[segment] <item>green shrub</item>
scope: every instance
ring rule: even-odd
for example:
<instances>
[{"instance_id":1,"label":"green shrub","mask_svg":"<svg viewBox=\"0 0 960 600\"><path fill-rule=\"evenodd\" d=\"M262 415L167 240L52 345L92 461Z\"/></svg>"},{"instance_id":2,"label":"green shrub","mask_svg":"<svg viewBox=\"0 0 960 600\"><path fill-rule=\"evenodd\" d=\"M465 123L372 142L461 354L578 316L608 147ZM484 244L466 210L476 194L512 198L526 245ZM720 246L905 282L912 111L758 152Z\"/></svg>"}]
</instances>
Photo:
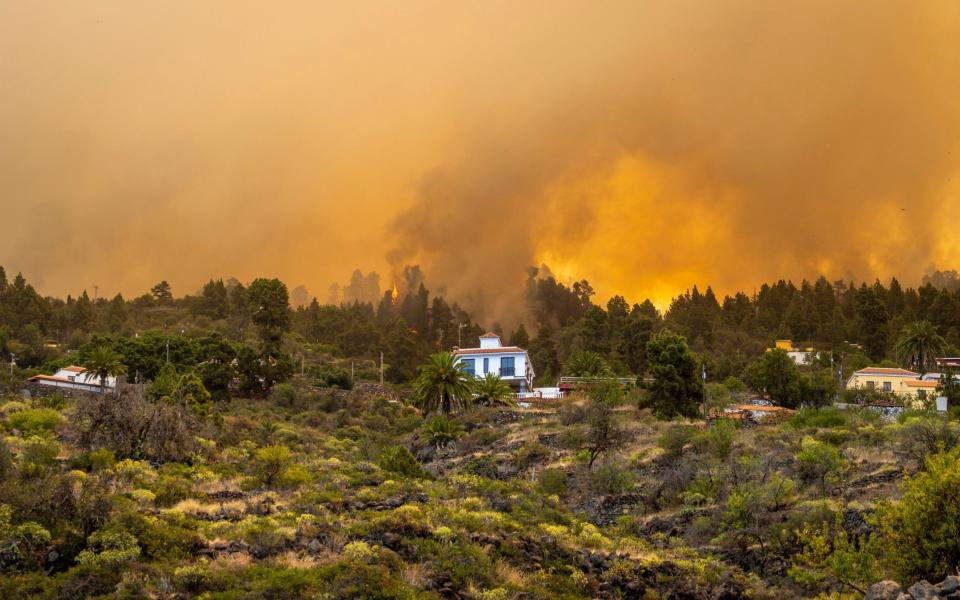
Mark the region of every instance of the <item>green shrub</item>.
<instances>
[{"instance_id":1,"label":"green shrub","mask_svg":"<svg viewBox=\"0 0 960 600\"><path fill-rule=\"evenodd\" d=\"M114 528L107 528L96 531L88 537L88 548L79 553L76 560L79 565L86 565L98 567L120 568L136 560L140 555L141 550L135 537L125 530Z\"/></svg>"},{"instance_id":2,"label":"green shrub","mask_svg":"<svg viewBox=\"0 0 960 600\"><path fill-rule=\"evenodd\" d=\"M675 425L668 428L658 439L657 444L663 450L666 457L673 458L677 458L682 455L684 447L693 439L697 432L697 428L689 425Z\"/></svg>"},{"instance_id":3,"label":"green shrub","mask_svg":"<svg viewBox=\"0 0 960 600\"><path fill-rule=\"evenodd\" d=\"M540 490L545 493L561 496L565 494L567 490L567 477L566 473L558 469L544 469L539 473L537 485Z\"/></svg>"},{"instance_id":4,"label":"green shrub","mask_svg":"<svg viewBox=\"0 0 960 600\"><path fill-rule=\"evenodd\" d=\"M788 426L795 429L801 429L811 427L826 428L843 426L847 424L847 417L843 411L833 407L817 408L804 408L799 410L787 423Z\"/></svg>"},{"instance_id":5,"label":"green shrub","mask_svg":"<svg viewBox=\"0 0 960 600\"><path fill-rule=\"evenodd\" d=\"M798 463L800 476L806 481L819 481L822 493L825 493L828 481L832 481L844 466L844 459L839 450L825 443L816 440L810 437L805 437L801 442L801 448L795 457Z\"/></svg>"},{"instance_id":6,"label":"green shrub","mask_svg":"<svg viewBox=\"0 0 960 600\"><path fill-rule=\"evenodd\" d=\"M336 388L344 390L351 390L353 387L353 382L348 371L339 367L332 365L325 365L311 371L315 384L319 387L332 388Z\"/></svg>"},{"instance_id":7,"label":"green shrub","mask_svg":"<svg viewBox=\"0 0 960 600\"><path fill-rule=\"evenodd\" d=\"M198 564L196 565L188 565L174 569L174 582L182 591L192 594L196 594L204 591L209 588L211 581L211 574L209 570L205 565Z\"/></svg>"},{"instance_id":8,"label":"green shrub","mask_svg":"<svg viewBox=\"0 0 960 600\"><path fill-rule=\"evenodd\" d=\"M115 456L113 451L106 448L92 451L88 455L90 465L93 470L103 470L111 468L116 462Z\"/></svg>"},{"instance_id":9,"label":"green shrub","mask_svg":"<svg viewBox=\"0 0 960 600\"><path fill-rule=\"evenodd\" d=\"M733 376L729 376L723 380L722 385L728 389L730 393L738 393L743 392L747 390L747 386L742 380L737 377Z\"/></svg>"},{"instance_id":10,"label":"green shrub","mask_svg":"<svg viewBox=\"0 0 960 600\"><path fill-rule=\"evenodd\" d=\"M42 395L35 398L34 405L38 407L54 409L55 410L63 410L67 404L67 399L60 392L56 392L48 395Z\"/></svg>"},{"instance_id":11,"label":"green shrub","mask_svg":"<svg viewBox=\"0 0 960 600\"><path fill-rule=\"evenodd\" d=\"M700 476L689 483L685 490L680 495L681 500L687 505L697 506L705 504L714 500L720 491L722 480L716 477Z\"/></svg>"},{"instance_id":12,"label":"green shrub","mask_svg":"<svg viewBox=\"0 0 960 600\"><path fill-rule=\"evenodd\" d=\"M916 581L922 579L936 582L953 573L960 560L960 506L960 448L950 452L933 455L928 459L924 470L904 480L902 486L903 496L899 502L887 501L881 502L873 519L874 524L879 527L883 553L888 565L901 581Z\"/></svg>"},{"instance_id":13,"label":"green shrub","mask_svg":"<svg viewBox=\"0 0 960 600\"><path fill-rule=\"evenodd\" d=\"M594 467L591 472L591 488L594 492L602 494L619 494L624 492L632 485L632 476L622 465L614 461L607 461Z\"/></svg>"},{"instance_id":14,"label":"green shrub","mask_svg":"<svg viewBox=\"0 0 960 600\"><path fill-rule=\"evenodd\" d=\"M26 403L19 401L14 400L4 403L0 408L0 416L12 414L16 412L21 411L28 409L28 407Z\"/></svg>"},{"instance_id":15,"label":"green shrub","mask_svg":"<svg viewBox=\"0 0 960 600\"><path fill-rule=\"evenodd\" d=\"M845 446L850 442L857 437L857 434L847 429L832 428L819 431L816 435L816 439L828 444L838 447Z\"/></svg>"},{"instance_id":16,"label":"green shrub","mask_svg":"<svg viewBox=\"0 0 960 600\"><path fill-rule=\"evenodd\" d=\"M704 446L709 453L720 460L724 460L729 456L732 449L736 428L736 423L729 419L718 419L710 424L707 429L696 436L696 440L700 445Z\"/></svg>"},{"instance_id":17,"label":"green shrub","mask_svg":"<svg viewBox=\"0 0 960 600\"><path fill-rule=\"evenodd\" d=\"M465 462L462 468L463 472L490 479L497 479L499 475L498 462L491 456L489 455L473 456Z\"/></svg>"},{"instance_id":18,"label":"green shrub","mask_svg":"<svg viewBox=\"0 0 960 600\"><path fill-rule=\"evenodd\" d=\"M547 446L535 441L524 444L515 451L515 461L517 468L522 470L530 467L548 457L550 453L550 449Z\"/></svg>"},{"instance_id":19,"label":"green shrub","mask_svg":"<svg viewBox=\"0 0 960 600\"><path fill-rule=\"evenodd\" d=\"M249 545L251 554L257 557L274 555L286 549L290 540L293 536L293 532L280 527L272 518L262 518L252 517L244 520L240 525L242 539Z\"/></svg>"},{"instance_id":20,"label":"green shrub","mask_svg":"<svg viewBox=\"0 0 960 600\"><path fill-rule=\"evenodd\" d=\"M60 450L59 444L55 441L37 437L32 437L24 443L21 458L20 470L22 475L28 478L37 477L52 469L58 464L57 460Z\"/></svg>"},{"instance_id":21,"label":"green shrub","mask_svg":"<svg viewBox=\"0 0 960 600\"><path fill-rule=\"evenodd\" d=\"M429 474L424 471L420 464L410 451L406 447L400 446L391 446L383 450L378 459L378 465L383 469L390 472L413 478L430 478Z\"/></svg>"},{"instance_id":22,"label":"green shrub","mask_svg":"<svg viewBox=\"0 0 960 600\"><path fill-rule=\"evenodd\" d=\"M289 468L293 461L293 453L289 448L283 445L273 445L256 450L254 458L254 472L261 482L268 488L273 486L281 475Z\"/></svg>"},{"instance_id":23,"label":"green shrub","mask_svg":"<svg viewBox=\"0 0 960 600\"><path fill-rule=\"evenodd\" d=\"M56 410L49 408L36 408L18 411L10 415L7 420L9 429L15 429L20 431L27 435L43 435L52 432L62 420L61 414Z\"/></svg>"},{"instance_id":24,"label":"green shrub","mask_svg":"<svg viewBox=\"0 0 960 600\"><path fill-rule=\"evenodd\" d=\"M294 489L310 482L312 478L310 473L306 468L301 465L294 464L285 469L278 477L276 483L277 487L287 489Z\"/></svg>"},{"instance_id":25,"label":"green shrub","mask_svg":"<svg viewBox=\"0 0 960 600\"><path fill-rule=\"evenodd\" d=\"M270 401L280 406L291 407L297 403L298 396L293 386L287 383L280 383L273 386L270 393Z\"/></svg>"},{"instance_id":26,"label":"green shrub","mask_svg":"<svg viewBox=\"0 0 960 600\"><path fill-rule=\"evenodd\" d=\"M13 525L11 520L12 510L9 506L0 504L0 572L3 568L14 569L21 568L25 569L38 568L44 564L48 547L51 542L51 533L35 522L28 522L17 525Z\"/></svg>"},{"instance_id":27,"label":"green shrub","mask_svg":"<svg viewBox=\"0 0 960 600\"><path fill-rule=\"evenodd\" d=\"M842 516L838 512L832 529L826 521L819 527L808 526L798 533L798 540L805 548L793 557L793 565L788 571L790 578L812 590L822 592L829 588L831 582L837 582L841 591L848 586L857 589L864 589L880 578L874 547L875 541L873 537L857 538L844 530Z\"/></svg>"}]
</instances>

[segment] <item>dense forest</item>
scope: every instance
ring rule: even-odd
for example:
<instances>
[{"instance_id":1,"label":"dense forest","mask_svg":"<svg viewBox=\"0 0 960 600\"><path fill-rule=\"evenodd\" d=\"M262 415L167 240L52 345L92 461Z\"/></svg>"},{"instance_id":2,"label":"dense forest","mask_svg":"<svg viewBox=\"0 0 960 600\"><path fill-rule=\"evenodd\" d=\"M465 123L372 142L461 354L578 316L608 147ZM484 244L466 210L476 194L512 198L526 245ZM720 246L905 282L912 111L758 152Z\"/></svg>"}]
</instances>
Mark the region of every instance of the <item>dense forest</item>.
<instances>
[{"instance_id":1,"label":"dense forest","mask_svg":"<svg viewBox=\"0 0 960 600\"><path fill-rule=\"evenodd\" d=\"M0 358L30 372L52 369L72 360L68 353L83 352L108 337L127 360L127 379L152 379L170 351L170 361L182 368L210 362L214 354L222 372L208 374L207 382L215 388L242 373L223 373L237 365L247 365L247 389L263 375L251 372L264 340L250 303L271 299L278 314L269 352L277 356L275 378L283 379L297 368L309 368L321 379L342 380L348 370L360 380L377 380L382 353L387 382L408 383L429 353L472 344L486 329L502 333L505 342L529 349L539 385L552 385L557 376L577 371L576 359L589 352L602 358L606 369L620 376L644 376L648 369L646 346L653 333L667 329L684 336L714 382L738 376L777 339L791 338L797 346L831 351L846 374L868 364L894 364L897 336L907 324L917 321L931 322L945 341L945 353L956 354L960 348L960 283L955 272L937 272L917 288L904 288L895 278L885 285L825 280L764 283L752 294L741 292L719 299L709 286L702 292L696 287L674 299L663 314L648 300L632 304L618 294L599 305L589 281L561 284L545 268L529 270L520 314L510 316L517 325L505 332L499 323L478 323L457 303L427 289L419 267L406 268L399 289L380 290L377 276L356 271L349 285L332 289L327 304L303 297L295 308L289 308L287 287L276 280L259 280L247 286L235 280L211 280L196 293L177 297L165 281L138 297L91 298L87 292L64 299L41 296L20 273L10 280L0 266Z\"/></svg>"}]
</instances>

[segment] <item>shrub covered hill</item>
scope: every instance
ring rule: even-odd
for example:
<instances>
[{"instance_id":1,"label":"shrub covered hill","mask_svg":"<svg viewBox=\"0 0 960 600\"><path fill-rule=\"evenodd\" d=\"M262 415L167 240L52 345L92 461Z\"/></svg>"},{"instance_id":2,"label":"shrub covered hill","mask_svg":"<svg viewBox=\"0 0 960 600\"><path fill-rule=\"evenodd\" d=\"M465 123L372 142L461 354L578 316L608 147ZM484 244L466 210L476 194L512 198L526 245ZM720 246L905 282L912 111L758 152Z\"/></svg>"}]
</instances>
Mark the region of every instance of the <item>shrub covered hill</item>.
<instances>
[{"instance_id":1,"label":"shrub covered hill","mask_svg":"<svg viewBox=\"0 0 960 600\"><path fill-rule=\"evenodd\" d=\"M543 386L561 373L637 382L624 387L594 384L563 399L519 406L497 378L475 381L444 350L483 331L463 309L427 292L418 269L409 269L397 295L387 290L379 304L357 299L356 288L370 279L357 274L338 304L303 303L291 309L286 286L277 280L210 282L197 294L176 299L164 281L139 298L43 298L19 275L9 281L0 268L0 580L0 598L179 598L238 599L329 598L519 599L560 598L859 598L954 597L960 553L960 429L955 412L916 411L889 418L867 410L832 408L839 377L868 364L925 364L960 347L960 294L956 276L920 287L780 283L718 301L710 290L683 294L662 316L649 301L629 307L621 297L596 307L588 282L566 286L532 269L527 288L533 335L518 325L508 342L528 348ZM81 365L105 393L47 394L28 378L69 365ZM713 411L761 396L790 409L758 422L720 418L703 422L701 402ZM784 352L763 350L786 333L825 350L814 363L798 369ZM957 402L960 387L944 377L940 392ZM848 406L864 398L844 393Z\"/></svg>"},{"instance_id":2,"label":"shrub covered hill","mask_svg":"<svg viewBox=\"0 0 960 600\"><path fill-rule=\"evenodd\" d=\"M598 389L545 407L475 406L458 415L425 417L415 408L368 385L349 392L283 384L265 400L234 399L209 412L191 396L159 396L131 385L118 395L10 399L0 407L4 436L0 449L0 598L701 598L861 597L871 583L891 577L907 585L923 578L937 581L954 571L960 557L960 460L957 425L947 419L919 413L886 423L870 412L804 409L788 420L748 427L731 422L659 421L620 390Z\"/></svg>"}]
</instances>

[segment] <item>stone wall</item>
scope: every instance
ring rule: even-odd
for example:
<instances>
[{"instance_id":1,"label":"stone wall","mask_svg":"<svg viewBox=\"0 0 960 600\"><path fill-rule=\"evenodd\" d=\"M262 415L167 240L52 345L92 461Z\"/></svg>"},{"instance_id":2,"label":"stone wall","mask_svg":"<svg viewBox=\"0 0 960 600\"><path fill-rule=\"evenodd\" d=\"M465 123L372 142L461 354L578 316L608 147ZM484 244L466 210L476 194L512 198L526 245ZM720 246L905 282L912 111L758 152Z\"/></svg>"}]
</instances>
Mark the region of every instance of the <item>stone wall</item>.
<instances>
[{"instance_id":1,"label":"stone wall","mask_svg":"<svg viewBox=\"0 0 960 600\"><path fill-rule=\"evenodd\" d=\"M27 398L44 397L59 394L66 398L76 398L85 397L94 394L94 392L70 388L57 387L48 385L44 385L34 381L27 381L21 387L21 394Z\"/></svg>"}]
</instances>

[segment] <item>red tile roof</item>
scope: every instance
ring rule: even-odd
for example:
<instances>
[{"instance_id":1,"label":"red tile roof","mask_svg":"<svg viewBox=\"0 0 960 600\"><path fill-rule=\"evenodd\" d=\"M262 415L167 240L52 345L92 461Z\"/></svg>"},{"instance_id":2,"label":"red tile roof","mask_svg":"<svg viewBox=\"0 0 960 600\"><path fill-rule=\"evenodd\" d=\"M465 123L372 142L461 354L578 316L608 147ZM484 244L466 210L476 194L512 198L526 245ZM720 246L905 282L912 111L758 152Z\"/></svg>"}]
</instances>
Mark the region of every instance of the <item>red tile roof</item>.
<instances>
[{"instance_id":1,"label":"red tile roof","mask_svg":"<svg viewBox=\"0 0 960 600\"><path fill-rule=\"evenodd\" d=\"M89 382L85 380L71 380L66 378L46 375L36 375L29 378L30 381L40 380L66 383L71 384L89 385L99 387L99 383Z\"/></svg>"},{"instance_id":2,"label":"red tile roof","mask_svg":"<svg viewBox=\"0 0 960 600\"><path fill-rule=\"evenodd\" d=\"M921 374L904 369L898 368L868 367L855 372L854 375L879 375L898 376L918 378Z\"/></svg>"},{"instance_id":3,"label":"red tile roof","mask_svg":"<svg viewBox=\"0 0 960 600\"><path fill-rule=\"evenodd\" d=\"M487 348L478 348L456 349L452 353L456 355L471 354L502 353L525 353L527 350L513 346L501 346L503 347Z\"/></svg>"},{"instance_id":4,"label":"red tile roof","mask_svg":"<svg viewBox=\"0 0 960 600\"><path fill-rule=\"evenodd\" d=\"M492 332L488 332L480 336L481 339L489 339L498 338L502 337Z\"/></svg>"},{"instance_id":5,"label":"red tile roof","mask_svg":"<svg viewBox=\"0 0 960 600\"><path fill-rule=\"evenodd\" d=\"M86 371L86 369L82 367L76 366L67 366L60 370L62 370L69 371L78 373L82 373Z\"/></svg>"},{"instance_id":6,"label":"red tile roof","mask_svg":"<svg viewBox=\"0 0 960 600\"><path fill-rule=\"evenodd\" d=\"M907 381L903 383L909 387L935 388L939 385L939 381L923 380L918 380L914 381Z\"/></svg>"}]
</instances>

